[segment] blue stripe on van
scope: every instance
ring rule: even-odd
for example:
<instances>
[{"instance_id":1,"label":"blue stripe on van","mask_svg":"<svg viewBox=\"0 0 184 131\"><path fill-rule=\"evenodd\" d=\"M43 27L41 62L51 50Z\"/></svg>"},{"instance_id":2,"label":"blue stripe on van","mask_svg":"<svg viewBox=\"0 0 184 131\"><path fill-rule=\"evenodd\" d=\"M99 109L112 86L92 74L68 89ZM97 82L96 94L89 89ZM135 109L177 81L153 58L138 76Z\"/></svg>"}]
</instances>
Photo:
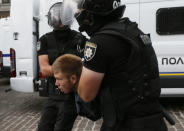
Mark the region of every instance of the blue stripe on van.
<instances>
[{"instance_id":1,"label":"blue stripe on van","mask_svg":"<svg viewBox=\"0 0 184 131\"><path fill-rule=\"evenodd\" d=\"M159 72L160 76L184 76L184 72L160 72L160 74Z\"/></svg>"},{"instance_id":2,"label":"blue stripe on van","mask_svg":"<svg viewBox=\"0 0 184 131\"><path fill-rule=\"evenodd\" d=\"M168 74L175 73L173 74L178 73L184 73L184 72L158 72L161 74Z\"/></svg>"},{"instance_id":3,"label":"blue stripe on van","mask_svg":"<svg viewBox=\"0 0 184 131\"><path fill-rule=\"evenodd\" d=\"M1 56L6 57L10 57L10 54L4 54Z\"/></svg>"}]
</instances>

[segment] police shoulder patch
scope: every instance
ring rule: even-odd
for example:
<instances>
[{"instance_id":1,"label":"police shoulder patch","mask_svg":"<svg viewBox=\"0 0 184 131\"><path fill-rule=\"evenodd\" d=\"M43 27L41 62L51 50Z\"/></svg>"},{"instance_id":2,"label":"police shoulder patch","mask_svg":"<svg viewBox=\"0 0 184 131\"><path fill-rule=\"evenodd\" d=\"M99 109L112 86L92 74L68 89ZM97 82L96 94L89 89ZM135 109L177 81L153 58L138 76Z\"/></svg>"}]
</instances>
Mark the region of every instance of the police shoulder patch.
<instances>
[{"instance_id":1,"label":"police shoulder patch","mask_svg":"<svg viewBox=\"0 0 184 131\"><path fill-rule=\"evenodd\" d=\"M39 51L41 46L41 42L39 40L37 43L37 51Z\"/></svg>"},{"instance_id":2,"label":"police shoulder patch","mask_svg":"<svg viewBox=\"0 0 184 131\"><path fill-rule=\"evenodd\" d=\"M149 34L142 34L144 35L140 35L140 38L144 44L145 45L151 45L151 41L150 36Z\"/></svg>"},{"instance_id":3,"label":"police shoulder patch","mask_svg":"<svg viewBox=\"0 0 184 131\"><path fill-rule=\"evenodd\" d=\"M84 57L86 61L90 61L95 55L97 47L97 45L93 43L87 41L85 47L84 53Z\"/></svg>"}]
</instances>

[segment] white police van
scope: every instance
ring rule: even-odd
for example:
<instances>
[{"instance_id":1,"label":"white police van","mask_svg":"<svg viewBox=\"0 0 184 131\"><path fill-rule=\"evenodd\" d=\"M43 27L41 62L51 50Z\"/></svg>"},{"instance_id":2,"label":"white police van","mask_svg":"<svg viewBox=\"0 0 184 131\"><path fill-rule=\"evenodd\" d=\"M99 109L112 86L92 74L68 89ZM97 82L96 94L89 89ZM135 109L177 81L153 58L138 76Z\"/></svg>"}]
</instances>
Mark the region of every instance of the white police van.
<instances>
[{"instance_id":1,"label":"white police van","mask_svg":"<svg viewBox=\"0 0 184 131\"><path fill-rule=\"evenodd\" d=\"M38 75L37 50L37 42L39 37L48 32L52 30L52 28L48 26L47 19L47 14L49 10L52 5L58 2L62 2L62 0L53 0L49 1L43 0L11 0L10 16L11 18L11 43L10 45L11 49L10 53L11 59L11 72L10 85L13 90L24 92L31 92L38 91L38 87L34 80L36 79Z\"/></svg>"},{"instance_id":2,"label":"white police van","mask_svg":"<svg viewBox=\"0 0 184 131\"><path fill-rule=\"evenodd\" d=\"M184 0L125 0L125 4L127 2L128 6L124 16L130 16L130 18L138 23L140 28L145 32L151 34L152 43L156 52L159 64L159 69L161 80L162 96L176 96L183 97L184 95L184 39L184 4Z\"/></svg>"},{"instance_id":3,"label":"white police van","mask_svg":"<svg viewBox=\"0 0 184 131\"><path fill-rule=\"evenodd\" d=\"M146 33L150 33L151 37L158 59L159 65L159 69L161 78L162 96L175 96L184 97L184 31L184 1L182 0L122 0L122 4L126 3L126 7L127 6L124 17L128 16L132 21L136 21L141 29ZM49 9L54 3L62 1L63 0L54 0L50 1L40 0L31 0L27 1L23 0L12 0L11 4L12 32L11 36L12 42L11 41L12 56L11 67L12 72L11 83L11 88L18 91L29 92L33 92L38 90L33 82L37 75L37 64L36 45L38 37L51 30L47 23L47 19L46 16ZM74 28L77 29L77 25L76 22Z\"/></svg>"},{"instance_id":4,"label":"white police van","mask_svg":"<svg viewBox=\"0 0 184 131\"><path fill-rule=\"evenodd\" d=\"M6 18L1 18L0 21L0 74L4 77L9 77L10 75L10 18L8 17Z\"/></svg>"}]
</instances>

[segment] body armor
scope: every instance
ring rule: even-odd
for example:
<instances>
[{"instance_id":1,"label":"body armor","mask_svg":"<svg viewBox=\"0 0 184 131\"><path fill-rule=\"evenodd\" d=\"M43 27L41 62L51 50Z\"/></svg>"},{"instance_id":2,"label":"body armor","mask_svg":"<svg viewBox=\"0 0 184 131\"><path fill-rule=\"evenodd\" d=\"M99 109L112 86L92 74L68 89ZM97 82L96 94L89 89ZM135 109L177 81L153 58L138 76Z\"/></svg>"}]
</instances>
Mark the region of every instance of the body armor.
<instances>
[{"instance_id":1,"label":"body armor","mask_svg":"<svg viewBox=\"0 0 184 131\"><path fill-rule=\"evenodd\" d=\"M157 60L149 35L144 34L141 30L138 29L137 24L132 22L127 18L123 18L117 22L113 22L106 25L98 31L95 35L103 34L117 36L122 40L122 44L130 44L131 48L131 52L126 65L122 67L122 71L112 75L109 68L103 81L101 90L99 95L101 100L101 109L103 116L104 120L104 124L108 126L114 126L117 121L121 121L133 118L142 117L157 113L161 113L160 104L159 106L158 99L160 94L158 65Z\"/></svg>"},{"instance_id":2,"label":"body armor","mask_svg":"<svg viewBox=\"0 0 184 131\"><path fill-rule=\"evenodd\" d=\"M70 54L74 54L78 56L82 57L83 54L84 53L77 50L78 46L84 45L85 43L85 36L84 38L81 34L74 31L70 31L72 32L67 35L67 36L60 38L56 38L55 34L53 33L48 33L46 34L47 44L47 50L49 59L49 63L51 66L56 59L56 58L62 55L67 53ZM55 86L55 78L53 77L49 77L47 78L48 84L48 90L49 96L50 96L57 99L57 98L62 99L69 99L67 98L71 96L70 95L64 94L61 95L61 93L57 86Z\"/></svg>"}]
</instances>

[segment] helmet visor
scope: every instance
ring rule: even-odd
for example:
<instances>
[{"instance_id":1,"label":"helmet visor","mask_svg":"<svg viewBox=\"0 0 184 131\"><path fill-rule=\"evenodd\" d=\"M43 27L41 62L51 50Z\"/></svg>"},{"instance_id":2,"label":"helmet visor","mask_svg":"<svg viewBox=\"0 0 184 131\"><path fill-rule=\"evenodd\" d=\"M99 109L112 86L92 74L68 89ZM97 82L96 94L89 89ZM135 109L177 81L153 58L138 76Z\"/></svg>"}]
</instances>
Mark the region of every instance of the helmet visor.
<instances>
[{"instance_id":1,"label":"helmet visor","mask_svg":"<svg viewBox=\"0 0 184 131\"><path fill-rule=\"evenodd\" d=\"M55 26L59 26L60 23L61 25L60 14L61 10L60 12L61 8L61 3L57 3L53 5L50 9L48 13L48 17L49 25L55 27Z\"/></svg>"},{"instance_id":2,"label":"helmet visor","mask_svg":"<svg viewBox=\"0 0 184 131\"><path fill-rule=\"evenodd\" d=\"M83 6L83 2L84 4L85 0L63 0L63 7L61 9L61 15L60 15L62 23L65 25L68 23L73 22L74 18L74 16L78 11L79 8L80 10Z\"/></svg>"}]
</instances>

